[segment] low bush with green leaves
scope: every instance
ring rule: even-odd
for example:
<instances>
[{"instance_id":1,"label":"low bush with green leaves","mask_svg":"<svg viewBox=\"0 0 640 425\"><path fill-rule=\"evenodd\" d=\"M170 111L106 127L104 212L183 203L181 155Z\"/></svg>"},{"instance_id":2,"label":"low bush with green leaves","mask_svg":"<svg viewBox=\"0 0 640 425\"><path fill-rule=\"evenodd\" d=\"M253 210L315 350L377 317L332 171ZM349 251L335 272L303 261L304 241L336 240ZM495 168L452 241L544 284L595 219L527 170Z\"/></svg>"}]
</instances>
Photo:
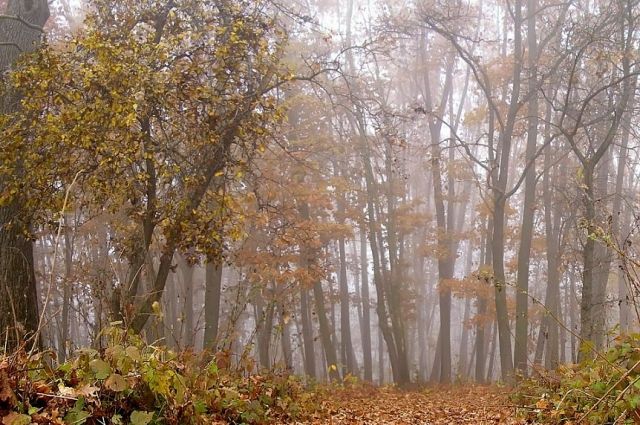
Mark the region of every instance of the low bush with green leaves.
<instances>
[{"instance_id":1,"label":"low bush with green leaves","mask_svg":"<svg viewBox=\"0 0 640 425\"><path fill-rule=\"evenodd\" d=\"M535 378L523 382L514 394L513 398L520 407L520 411L525 417L538 423L561 424L633 424L640 423L640 334L620 336L609 350L579 364L561 366L556 372L539 372Z\"/></svg>"},{"instance_id":2,"label":"low bush with green leaves","mask_svg":"<svg viewBox=\"0 0 640 425\"><path fill-rule=\"evenodd\" d=\"M148 425L157 424L194 424L224 422L242 424L256 424L276 422L289 422L303 418L314 409L313 397L296 377L283 373L253 374L246 370L233 370L223 366L219 360L188 352L177 354L165 348L145 344L141 339L119 328L111 328L104 333L108 341L107 348L100 350L87 349L79 350L71 361L55 366L50 353L45 352L29 355L23 351L0 358L0 424L6 425L51 424L69 425L114 424Z\"/></svg>"}]
</instances>

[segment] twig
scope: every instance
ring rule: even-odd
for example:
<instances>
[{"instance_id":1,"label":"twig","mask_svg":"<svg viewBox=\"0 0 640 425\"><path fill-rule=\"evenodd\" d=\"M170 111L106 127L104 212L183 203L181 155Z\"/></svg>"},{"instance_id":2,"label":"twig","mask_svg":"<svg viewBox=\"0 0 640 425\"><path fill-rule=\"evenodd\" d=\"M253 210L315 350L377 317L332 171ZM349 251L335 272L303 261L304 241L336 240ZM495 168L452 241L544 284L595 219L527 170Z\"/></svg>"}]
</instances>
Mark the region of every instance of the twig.
<instances>
[{"instance_id":1,"label":"twig","mask_svg":"<svg viewBox=\"0 0 640 425\"><path fill-rule=\"evenodd\" d=\"M52 394L42 393L38 393L37 391L36 395L44 397L56 398L61 399L72 400L76 401L79 399L76 397L67 396L61 395Z\"/></svg>"}]
</instances>

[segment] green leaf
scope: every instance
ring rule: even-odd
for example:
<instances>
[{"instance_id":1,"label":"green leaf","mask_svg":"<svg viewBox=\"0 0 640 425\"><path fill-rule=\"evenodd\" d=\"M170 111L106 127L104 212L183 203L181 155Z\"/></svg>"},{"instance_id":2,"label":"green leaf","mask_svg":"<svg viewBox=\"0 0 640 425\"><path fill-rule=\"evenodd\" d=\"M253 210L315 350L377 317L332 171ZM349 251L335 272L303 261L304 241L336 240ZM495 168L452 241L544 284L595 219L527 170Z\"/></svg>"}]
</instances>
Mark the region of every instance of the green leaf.
<instances>
[{"instance_id":1,"label":"green leaf","mask_svg":"<svg viewBox=\"0 0 640 425\"><path fill-rule=\"evenodd\" d=\"M131 414L130 421L131 425L146 425L150 423L153 417L153 412L139 411L133 411Z\"/></svg>"},{"instance_id":2,"label":"green leaf","mask_svg":"<svg viewBox=\"0 0 640 425\"><path fill-rule=\"evenodd\" d=\"M632 409L636 409L640 403L640 395L636 394L632 396L629 401L629 405L630 405Z\"/></svg>"},{"instance_id":3,"label":"green leaf","mask_svg":"<svg viewBox=\"0 0 640 425\"><path fill-rule=\"evenodd\" d=\"M205 414L207 411L207 406L205 402L201 400L196 400L194 403L194 409L196 414Z\"/></svg>"},{"instance_id":4,"label":"green leaf","mask_svg":"<svg viewBox=\"0 0 640 425\"><path fill-rule=\"evenodd\" d=\"M62 372L65 373L69 373L72 369L73 366L69 363L64 363L60 365L59 365L57 369Z\"/></svg>"},{"instance_id":5,"label":"green leaf","mask_svg":"<svg viewBox=\"0 0 640 425\"><path fill-rule=\"evenodd\" d=\"M96 379L106 379L111 373L111 368L108 363L100 359L93 359L89 364L91 369L94 373Z\"/></svg>"},{"instance_id":6,"label":"green leaf","mask_svg":"<svg viewBox=\"0 0 640 425\"><path fill-rule=\"evenodd\" d=\"M91 416L90 413L82 410L81 411L71 410L65 415L64 420L65 424L70 425L81 425L85 423L87 419Z\"/></svg>"}]
</instances>

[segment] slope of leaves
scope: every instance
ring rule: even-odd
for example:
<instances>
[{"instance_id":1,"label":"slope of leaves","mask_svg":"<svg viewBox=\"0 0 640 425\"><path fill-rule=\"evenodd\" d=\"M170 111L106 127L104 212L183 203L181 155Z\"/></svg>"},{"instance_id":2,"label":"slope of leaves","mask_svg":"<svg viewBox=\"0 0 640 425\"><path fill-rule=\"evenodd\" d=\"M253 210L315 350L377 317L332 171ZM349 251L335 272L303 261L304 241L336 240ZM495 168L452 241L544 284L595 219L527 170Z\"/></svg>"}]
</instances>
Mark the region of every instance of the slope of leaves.
<instances>
[{"instance_id":1,"label":"slope of leaves","mask_svg":"<svg viewBox=\"0 0 640 425\"><path fill-rule=\"evenodd\" d=\"M252 424L295 421L305 418L307 411L313 410L312 394L304 392L301 383L293 376L274 373L258 375L223 367L227 362L220 358L208 361L189 353L178 355L165 349L147 345L119 329L109 329L109 347L100 351L89 349L82 350L69 362L53 367L46 353L29 356L24 351L0 359L0 421L3 425L50 424L130 424L134 425L161 424L239 423Z\"/></svg>"},{"instance_id":2,"label":"slope of leaves","mask_svg":"<svg viewBox=\"0 0 640 425\"><path fill-rule=\"evenodd\" d=\"M553 424L560 423L620 424L640 422L640 333L618 337L615 345L605 353L576 365L561 366L555 373L540 373L537 378L524 382L513 398L522 408L523 415L536 422Z\"/></svg>"}]
</instances>

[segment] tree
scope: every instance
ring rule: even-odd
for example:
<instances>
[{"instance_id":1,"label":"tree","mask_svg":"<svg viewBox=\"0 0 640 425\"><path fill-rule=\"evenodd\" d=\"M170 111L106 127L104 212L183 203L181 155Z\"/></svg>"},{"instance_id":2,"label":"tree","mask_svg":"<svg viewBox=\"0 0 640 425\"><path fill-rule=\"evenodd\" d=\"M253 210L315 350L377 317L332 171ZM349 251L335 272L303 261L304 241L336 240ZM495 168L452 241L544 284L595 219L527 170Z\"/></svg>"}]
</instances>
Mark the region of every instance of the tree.
<instances>
[{"instance_id":1,"label":"tree","mask_svg":"<svg viewBox=\"0 0 640 425\"><path fill-rule=\"evenodd\" d=\"M518 254L518 268L516 286L516 318L514 348L514 365L519 372L526 375L528 367L528 326L530 257L533 234L534 208L536 179L535 161L536 157L538 130L538 117L537 46L538 42L536 32L537 0L528 0L526 9L527 23L527 88L529 92L529 97L527 113L528 117L527 140L525 159L530 165L525 173L523 210L519 249Z\"/></svg>"},{"instance_id":2,"label":"tree","mask_svg":"<svg viewBox=\"0 0 640 425\"><path fill-rule=\"evenodd\" d=\"M126 215L129 221L118 231L118 244L129 264L126 278L113 284L114 313L136 331L141 331L152 312L152 305L160 300L176 251L218 259L227 236L237 235L238 222L230 219L234 201L228 190L215 185L216 176L235 181L262 146L282 115L271 90L286 80L280 61L282 34L262 6L229 1L210 6L198 1L130 2L103 0L96 3L96 13L89 18L87 31L58 51L48 47L18 71L14 80L18 89L25 88L34 77L40 81L36 89L24 94L24 109L5 130L3 163L18 164L10 161L15 152L26 152L23 166L47 172L12 180L12 184L28 192L31 209L41 211L53 198L60 206L60 193L50 186L49 174L66 187L76 178L83 205L96 213L107 211ZM146 293L140 286L142 276L149 276L153 286ZM157 265L147 260L152 249L160 253Z\"/></svg>"},{"instance_id":3,"label":"tree","mask_svg":"<svg viewBox=\"0 0 640 425\"><path fill-rule=\"evenodd\" d=\"M590 344L590 348L598 349L604 347L605 329L605 302L610 260L607 248L596 240L602 236L601 231L602 216L598 210L599 200L606 193L609 170L606 158L612 145L618 136L621 123L626 113L635 86L632 81L638 73L637 65L633 65L630 58L637 52L636 43L637 17L631 1L617 1L591 20L589 25L572 35L570 51L567 58L567 73L565 77L565 87L553 107L560 112L557 125L558 131L568 143L580 164L579 177L582 203L584 213L579 225L585 230L585 239L582 257L583 258L580 338ZM593 38L594 33L610 33L610 39ZM595 70L595 78L582 78L587 69ZM591 350L581 350L580 358L587 356Z\"/></svg>"},{"instance_id":4,"label":"tree","mask_svg":"<svg viewBox=\"0 0 640 425\"><path fill-rule=\"evenodd\" d=\"M33 246L32 238L30 234L32 213L24 208L26 200L11 184L12 179L22 179L28 169L23 152L14 152L15 166L10 168L9 175L0 174L0 334L8 343L8 349L17 346L25 336L30 336L37 332L39 324L36 279L34 269ZM4 73L12 68L21 54L32 52L40 45L44 26L49 17L49 6L47 0L9 0L6 7L6 12L0 19L0 72ZM12 121L8 116L20 112L20 99L24 91L13 89L5 85L1 109L4 123Z\"/></svg>"}]
</instances>

